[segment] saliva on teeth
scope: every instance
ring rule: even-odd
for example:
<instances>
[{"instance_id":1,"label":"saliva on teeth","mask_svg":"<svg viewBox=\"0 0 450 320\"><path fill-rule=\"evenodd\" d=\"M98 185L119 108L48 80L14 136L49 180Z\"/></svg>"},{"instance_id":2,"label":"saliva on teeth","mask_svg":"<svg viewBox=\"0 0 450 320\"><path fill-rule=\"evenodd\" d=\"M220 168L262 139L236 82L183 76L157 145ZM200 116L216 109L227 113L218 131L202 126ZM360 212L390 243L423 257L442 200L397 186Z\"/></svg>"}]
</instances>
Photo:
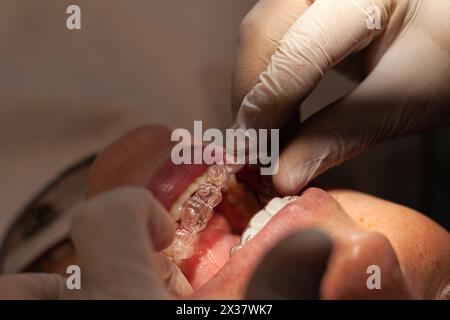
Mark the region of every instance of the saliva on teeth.
<instances>
[{"instance_id":1,"label":"saliva on teeth","mask_svg":"<svg viewBox=\"0 0 450 320\"><path fill-rule=\"evenodd\" d=\"M206 181L199 186L197 191L187 200L183 204L181 208L180 219L180 223L178 229L176 230L174 239L166 252L169 255L176 261L184 260L189 258L194 254L199 238L199 232L205 228L213 213L213 208L221 202L222 198L221 189L225 187L229 183L231 169L224 165L214 165L209 167L206 176Z\"/></svg>"}]
</instances>

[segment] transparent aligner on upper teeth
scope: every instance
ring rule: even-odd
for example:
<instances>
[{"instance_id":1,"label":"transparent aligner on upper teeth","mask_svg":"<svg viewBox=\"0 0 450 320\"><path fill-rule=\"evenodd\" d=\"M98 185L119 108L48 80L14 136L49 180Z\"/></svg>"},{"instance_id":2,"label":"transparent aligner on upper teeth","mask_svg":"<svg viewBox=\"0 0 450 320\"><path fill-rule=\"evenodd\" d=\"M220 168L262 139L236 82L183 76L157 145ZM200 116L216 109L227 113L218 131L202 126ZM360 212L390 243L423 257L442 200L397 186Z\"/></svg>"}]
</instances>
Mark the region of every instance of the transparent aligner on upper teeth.
<instances>
[{"instance_id":1,"label":"transparent aligner on upper teeth","mask_svg":"<svg viewBox=\"0 0 450 320\"><path fill-rule=\"evenodd\" d=\"M208 203L200 198L197 193L184 203L181 209L182 210L181 214L180 223L182 227L190 232L198 232L202 230L206 227L206 223L208 222L212 215L213 209Z\"/></svg>"},{"instance_id":2,"label":"transparent aligner on upper teeth","mask_svg":"<svg viewBox=\"0 0 450 320\"><path fill-rule=\"evenodd\" d=\"M194 254L199 237L198 233L204 229L211 218L213 213L213 208L221 202L222 198L221 189L228 185L231 171L225 165L213 165L208 168L206 175L206 182L200 184L194 195L184 202L181 208L180 219L180 225L176 231L174 239L172 243L166 251L167 254L171 256L176 260L182 260L190 258Z\"/></svg>"},{"instance_id":3,"label":"transparent aligner on upper teeth","mask_svg":"<svg viewBox=\"0 0 450 320\"><path fill-rule=\"evenodd\" d=\"M225 165L213 165L208 168L206 181L220 188L221 188L225 187L228 183L230 178L230 172Z\"/></svg>"},{"instance_id":4,"label":"transparent aligner on upper teeth","mask_svg":"<svg viewBox=\"0 0 450 320\"><path fill-rule=\"evenodd\" d=\"M174 259L178 260L182 260L186 259L190 257L194 254L196 245L198 244L199 237L197 232L189 232L188 230L181 228L176 230L174 239L172 243L169 248L169 255L173 257Z\"/></svg>"},{"instance_id":5,"label":"transparent aligner on upper teeth","mask_svg":"<svg viewBox=\"0 0 450 320\"><path fill-rule=\"evenodd\" d=\"M232 248L230 253L233 254L240 250L243 246L259 232L278 212L290 202L298 199L298 196L288 196L283 198L276 197L271 200L267 205L253 216L248 225L246 229L243 233L240 240L239 244L238 244Z\"/></svg>"}]
</instances>

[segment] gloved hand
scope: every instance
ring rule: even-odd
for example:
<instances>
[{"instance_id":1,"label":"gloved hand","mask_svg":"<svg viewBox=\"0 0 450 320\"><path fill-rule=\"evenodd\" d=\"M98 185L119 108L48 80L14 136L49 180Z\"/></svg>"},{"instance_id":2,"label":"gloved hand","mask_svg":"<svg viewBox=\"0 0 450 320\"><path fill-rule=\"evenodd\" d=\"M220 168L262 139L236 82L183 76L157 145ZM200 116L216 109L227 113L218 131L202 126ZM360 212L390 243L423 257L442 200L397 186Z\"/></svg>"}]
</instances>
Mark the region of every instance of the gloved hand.
<instances>
[{"instance_id":1,"label":"gloved hand","mask_svg":"<svg viewBox=\"0 0 450 320\"><path fill-rule=\"evenodd\" d=\"M379 142L385 141L405 134L415 133L435 126L448 125L450 118L450 2L446 0L421 1L413 0L260 0L242 22L233 83L233 107L236 118L235 128L282 128L298 110L302 102L319 82L327 71L336 66L347 74L363 80L353 92L316 113L300 125L297 120L293 134L279 158L280 169L273 179L276 188L283 194L294 194L316 176ZM368 26L376 27L377 17L375 8L379 8L381 29L372 29Z\"/></svg>"},{"instance_id":2,"label":"gloved hand","mask_svg":"<svg viewBox=\"0 0 450 320\"><path fill-rule=\"evenodd\" d=\"M168 214L151 193L143 189L133 188L122 188L98 196L75 208L72 230L72 239L75 246L81 272L81 290L68 290L66 284L66 279L58 275L50 274L19 274L0 277L0 298L5 299L162 299L173 297L172 293L183 295L191 292L191 286L174 264L159 252L170 244L175 230L175 224Z\"/></svg>"}]
</instances>

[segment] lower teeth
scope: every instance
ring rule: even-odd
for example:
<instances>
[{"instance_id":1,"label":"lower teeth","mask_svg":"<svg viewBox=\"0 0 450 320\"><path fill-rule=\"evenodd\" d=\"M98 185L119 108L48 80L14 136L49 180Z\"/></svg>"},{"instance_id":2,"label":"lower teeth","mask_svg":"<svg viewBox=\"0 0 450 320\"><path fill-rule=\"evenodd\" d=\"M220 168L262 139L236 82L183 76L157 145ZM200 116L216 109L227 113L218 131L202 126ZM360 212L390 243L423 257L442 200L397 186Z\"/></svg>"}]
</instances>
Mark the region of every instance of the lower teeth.
<instances>
[{"instance_id":1,"label":"lower teeth","mask_svg":"<svg viewBox=\"0 0 450 320\"><path fill-rule=\"evenodd\" d=\"M250 221L248 226L241 236L241 240L237 245L232 248L230 253L233 254L240 250L245 244L249 241L269 222L271 218L275 215L285 206L290 202L299 198L296 196L289 196L282 198L276 197L269 201L267 205L263 209L256 213Z\"/></svg>"}]
</instances>

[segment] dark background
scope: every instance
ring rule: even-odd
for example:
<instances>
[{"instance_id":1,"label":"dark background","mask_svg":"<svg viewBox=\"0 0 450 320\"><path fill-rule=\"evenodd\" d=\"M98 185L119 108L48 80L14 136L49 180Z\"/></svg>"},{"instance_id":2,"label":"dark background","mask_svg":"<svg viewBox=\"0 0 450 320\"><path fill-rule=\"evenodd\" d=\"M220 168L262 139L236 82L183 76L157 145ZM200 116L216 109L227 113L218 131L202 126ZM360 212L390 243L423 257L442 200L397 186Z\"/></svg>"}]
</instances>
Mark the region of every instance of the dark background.
<instances>
[{"instance_id":1,"label":"dark background","mask_svg":"<svg viewBox=\"0 0 450 320\"><path fill-rule=\"evenodd\" d=\"M332 187L352 189L371 194L415 209L425 214L450 231L450 128L418 135L401 138L375 147L338 167L332 169L316 180L317 183Z\"/></svg>"}]
</instances>

